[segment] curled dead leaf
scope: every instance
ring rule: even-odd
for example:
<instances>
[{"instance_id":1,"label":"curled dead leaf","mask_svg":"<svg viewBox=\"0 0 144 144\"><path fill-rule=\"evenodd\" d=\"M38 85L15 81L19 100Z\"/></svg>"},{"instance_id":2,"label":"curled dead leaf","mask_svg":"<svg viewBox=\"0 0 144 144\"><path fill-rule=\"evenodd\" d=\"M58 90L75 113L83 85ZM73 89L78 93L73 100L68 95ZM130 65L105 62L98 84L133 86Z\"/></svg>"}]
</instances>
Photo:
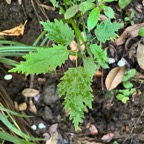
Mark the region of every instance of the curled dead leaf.
<instances>
[{"instance_id":1,"label":"curled dead leaf","mask_svg":"<svg viewBox=\"0 0 144 144\"><path fill-rule=\"evenodd\" d=\"M110 142L114 137L114 134L112 133L107 133L109 134L105 134L102 138L101 137L102 141L106 142Z\"/></svg>"},{"instance_id":2,"label":"curled dead leaf","mask_svg":"<svg viewBox=\"0 0 144 144\"><path fill-rule=\"evenodd\" d=\"M55 132L53 136L49 137L51 138L47 140L46 143L47 144L57 144L58 140L58 132Z\"/></svg>"},{"instance_id":3,"label":"curled dead leaf","mask_svg":"<svg viewBox=\"0 0 144 144\"><path fill-rule=\"evenodd\" d=\"M115 44L117 45L121 45L124 44L124 43L128 37L132 37L133 38L138 36L138 32L144 25L144 23L139 23L141 24L136 24L132 26L127 27L124 31L119 37L119 38L115 40Z\"/></svg>"},{"instance_id":4,"label":"curled dead leaf","mask_svg":"<svg viewBox=\"0 0 144 144\"><path fill-rule=\"evenodd\" d=\"M115 67L115 68L111 70L108 74L106 78L105 84L107 89L110 90L111 90L117 87L119 83L120 85L121 82L126 69L124 68L126 67Z\"/></svg>"},{"instance_id":5,"label":"curled dead leaf","mask_svg":"<svg viewBox=\"0 0 144 144\"><path fill-rule=\"evenodd\" d=\"M39 6L45 8L47 10L51 11L55 11L55 8L44 4L39 4Z\"/></svg>"},{"instance_id":6,"label":"curled dead leaf","mask_svg":"<svg viewBox=\"0 0 144 144\"><path fill-rule=\"evenodd\" d=\"M24 24L20 24L20 25L11 29L7 30L5 30L1 32L0 33L1 36L19 36L24 34L24 28L25 24L23 25ZM26 22L25 21L25 23L26 23Z\"/></svg>"},{"instance_id":7,"label":"curled dead leaf","mask_svg":"<svg viewBox=\"0 0 144 144\"><path fill-rule=\"evenodd\" d=\"M137 51L137 55L136 55L138 63L138 64L140 67L141 68L144 70L144 44L139 43L138 46Z\"/></svg>"},{"instance_id":8,"label":"curled dead leaf","mask_svg":"<svg viewBox=\"0 0 144 144\"><path fill-rule=\"evenodd\" d=\"M90 123L88 123L86 127L87 127L92 135L97 135L98 134L98 130L95 125L94 125Z\"/></svg>"}]
</instances>

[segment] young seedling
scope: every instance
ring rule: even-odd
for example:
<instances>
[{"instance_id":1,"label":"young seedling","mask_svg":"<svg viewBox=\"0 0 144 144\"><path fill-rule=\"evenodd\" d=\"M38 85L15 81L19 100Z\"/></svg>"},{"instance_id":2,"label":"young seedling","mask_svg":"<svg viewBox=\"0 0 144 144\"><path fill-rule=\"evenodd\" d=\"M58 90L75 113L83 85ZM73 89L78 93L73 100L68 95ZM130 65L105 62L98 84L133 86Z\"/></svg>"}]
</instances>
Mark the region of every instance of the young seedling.
<instances>
[{"instance_id":1,"label":"young seedling","mask_svg":"<svg viewBox=\"0 0 144 144\"><path fill-rule=\"evenodd\" d=\"M78 129L78 126L84 117L85 107L92 108L92 104L93 98L91 84L92 86L92 79L95 72L97 70L101 67L105 69L109 67L107 63L108 59L107 54L107 49L102 44L109 40L114 40L118 36L116 32L118 31L123 24L122 23L112 22L111 21L114 17L114 13L113 9L105 4L107 2L111 2L115 0L100 0L95 2L95 0L87 1L81 1L77 0L73 1L67 1L63 0L63 5L60 5L60 12L64 14L64 19L60 20L55 19L53 22L48 21L46 22L40 22L44 30L40 37L46 36L45 37L42 42L42 46L36 46L40 38L38 38L38 41L30 47L36 49L35 51L23 56L24 60L9 72L21 72L27 75L32 74L38 74L50 72L55 69L59 67L67 61L70 55L76 56L75 67L70 68L66 71L61 79L61 81L58 85L59 91L59 96L65 96L63 103L66 111L70 111L70 118L73 122L76 130ZM70 44L75 40L77 44L77 51L68 49ZM101 10L102 10L108 19L103 22L99 21ZM54 45L47 47L43 46L47 40L51 41ZM53 0L51 1L55 8L58 3ZM83 66L78 62L78 58L83 61ZM85 50L81 49L84 44ZM90 32L93 31L93 34Z\"/></svg>"},{"instance_id":2,"label":"young seedling","mask_svg":"<svg viewBox=\"0 0 144 144\"><path fill-rule=\"evenodd\" d=\"M122 103L126 103L129 99L129 96L133 94L135 91L136 93L136 89L130 81L131 78L136 74L136 70L135 69L131 69L127 71L126 71L122 80L122 82L124 89L120 90L118 90L118 95L117 93L116 98L120 100Z\"/></svg>"},{"instance_id":3,"label":"young seedling","mask_svg":"<svg viewBox=\"0 0 144 144\"><path fill-rule=\"evenodd\" d=\"M131 25L134 25L134 23L133 19L135 15L135 12L133 11L131 11L130 16L124 18L125 22L130 22Z\"/></svg>"}]
</instances>

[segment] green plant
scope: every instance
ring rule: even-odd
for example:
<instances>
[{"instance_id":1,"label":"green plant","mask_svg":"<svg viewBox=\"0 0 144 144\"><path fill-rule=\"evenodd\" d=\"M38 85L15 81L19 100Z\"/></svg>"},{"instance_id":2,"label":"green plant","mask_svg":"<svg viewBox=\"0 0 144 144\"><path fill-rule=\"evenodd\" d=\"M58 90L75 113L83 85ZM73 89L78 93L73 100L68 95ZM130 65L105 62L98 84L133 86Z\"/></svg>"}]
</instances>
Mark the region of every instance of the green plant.
<instances>
[{"instance_id":1,"label":"green plant","mask_svg":"<svg viewBox=\"0 0 144 144\"><path fill-rule=\"evenodd\" d=\"M94 0L85 1L75 0L71 1L65 0L63 2L64 7L60 7L60 12L64 14L64 20L54 20L54 22L46 21L48 22L40 22L44 29L44 31L33 45L34 46L27 46L25 45L20 47L26 48L30 48L34 50L28 54L23 56L25 60L16 65L10 72L21 72L27 75L32 74L37 74L50 72L63 64L68 60L69 55L73 55L76 56L76 63L75 68L69 68L64 74L58 86L59 90L59 96L65 96L63 103L66 111L70 111L70 119L73 121L76 131L78 128L79 123L82 122L83 117L84 119L85 105L92 109L92 104L93 98L91 86L93 76L95 71L101 67L108 68L107 61L107 50L101 45L108 40L114 40L117 36L116 32L123 24L115 22L111 23L111 18L114 18L114 13L111 7L106 6L104 2L112 2L113 0L98 0L96 5ZM77 50L69 50L68 47L75 38L78 45ZM103 22L99 22L99 18L101 10L103 10L108 19ZM48 47L44 46L44 45L47 40L53 42L54 44ZM38 42L42 37L42 36L46 36L41 43L40 46L36 46ZM78 57L83 61L83 65L78 64ZM94 35L89 31L94 29ZM85 50L81 49L84 44ZM51 1L55 5L56 1ZM68 25L71 24L72 28ZM82 32L84 35L83 37Z\"/></svg>"},{"instance_id":2,"label":"green plant","mask_svg":"<svg viewBox=\"0 0 144 144\"><path fill-rule=\"evenodd\" d=\"M22 132L19 126L13 117L13 115L17 116L18 117L22 117L27 118L28 116L21 114L17 113L6 108L4 108L4 107L0 102L0 120L12 133L10 134L1 127L0 128L1 132L0 130L0 139L2 139L1 143L2 142L3 144L5 140L6 141L12 142L16 144L35 144L37 140L38 141L42 141L45 139L36 138L28 135Z\"/></svg>"},{"instance_id":3,"label":"green plant","mask_svg":"<svg viewBox=\"0 0 144 144\"><path fill-rule=\"evenodd\" d=\"M124 18L125 22L129 21L131 25L134 25L134 21L133 20L135 13L136 12L132 11L131 12L129 17L126 17Z\"/></svg>"},{"instance_id":4,"label":"green plant","mask_svg":"<svg viewBox=\"0 0 144 144\"><path fill-rule=\"evenodd\" d=\"M139 30L138 35L144 37L144 27L143 27Z\"/></svg>"},{"instance_id":5,"label":"green plant","mask_svg":"<svg viewBox=\"0 0 144 144\"><path fill-rule=\"evenodd\" d=\"M119 99L122 103L126 103L129 99L129 96L133 94L135 91L136 93L136 89L130 81L132 77L136 74L136 70L135 69L131 69L127 71L126 71L122 80L122 82L124 89L118 90L118 94L116 95L117 99Z\"/></svg>"},{"instance_id":6,"label":"green plant","mask_svg":"<svg viewBox=\"0 0 144 144\"><path fill-rule=\"evenodd\" d=\"M0 62L6 64L14 66L17 66L15 65L19 63L18 62L14 60L12 60L12 57L18 56L20 57L32 51L36 51L36 49L31 47L29 47L24 44L17 42L5 40L0 40L0 45L1 43L0 50ZM9 45L7 46L2 46L4 45Z\"/></svg>"},{"instance_id":7,"label":"green plant","mask_svg":"<svg viewBox=\"0 0 144 144\"><path fill-rule=\"evenodd\" d=\"M113 144L120 144L116 141L114 141Z\"/></svg>"},{"instance_id":8,"label":"green plant","mask_svg":"<svg viewBox=\"0 0 144 144\"><path fill-rule=\"evenodd\" d=\"M125 8L126 6L130 4L131 0L118 0L118 4L121 9Z\"/></svg>"}]
</instances>

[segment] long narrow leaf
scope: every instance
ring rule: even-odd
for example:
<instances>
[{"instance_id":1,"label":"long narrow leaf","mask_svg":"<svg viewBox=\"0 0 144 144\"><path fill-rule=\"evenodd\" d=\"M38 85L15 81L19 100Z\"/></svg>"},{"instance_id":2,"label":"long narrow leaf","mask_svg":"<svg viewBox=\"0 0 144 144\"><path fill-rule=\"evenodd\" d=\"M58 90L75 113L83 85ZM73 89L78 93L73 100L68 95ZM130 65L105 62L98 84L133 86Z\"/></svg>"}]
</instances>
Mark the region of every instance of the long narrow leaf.
<instances>
[{"instance_id":1,"label":"long narrow leaf","mask_svg":"<svg viewBox=\"0 0 144 144\"><path fill-rule=\"evenodd\" d=\"M12 142L15 144L34 144L34 143L23 140L19 138L13 136L7 133L0 131L0 138L7 141Z\"/></svg>"},{"instance_id":2,"label":"long narrow leaf","mask_svg":"<svg viewBox=\"0 0 144 144\"><path fill-rule=\"evenodd\" d=\"M20 45L18 46L22 45L26 45L25 44L13 41L5 40L0 40L0 44L4 44L15 45Z\"/></svg>"},{"instance_id":3,"label":"long narrow leaf","mask_svg":"<svg viewBox=\"0 0 144 144\"><path fill-rule=\"evenodd\" d=\"M8 119L1 114L0 115L0 120L12 131L16 134L22 137L23 138L27 139L31 139L31 137L30 137L21 131L19 130L8 121Z\"/></svg>"},{"instance_id":4,"label":"long narrow leaf","mask_svg":"<svg viewBox=\"0 0 144 144\"><path fill-rule=\"evenodd\" d=\"M10 110L1 106L0 105L0 110L10 113L13 115L15 115L19 117L25 117L23 118L33 117L31 116L26 116L28 115L18 113Z\"/></svg>"},{"instance_id":5,"label":"long narrow leaf","mask_svg":"<svg viewBox=\"0 0 144 144\"><path fill-rule=\"evenodd\" d=\"M16 64L19 64L15 61L10 59L0 56L0 62L4 63L9 65L16 66Z\"/></svg>"}]
</instances>

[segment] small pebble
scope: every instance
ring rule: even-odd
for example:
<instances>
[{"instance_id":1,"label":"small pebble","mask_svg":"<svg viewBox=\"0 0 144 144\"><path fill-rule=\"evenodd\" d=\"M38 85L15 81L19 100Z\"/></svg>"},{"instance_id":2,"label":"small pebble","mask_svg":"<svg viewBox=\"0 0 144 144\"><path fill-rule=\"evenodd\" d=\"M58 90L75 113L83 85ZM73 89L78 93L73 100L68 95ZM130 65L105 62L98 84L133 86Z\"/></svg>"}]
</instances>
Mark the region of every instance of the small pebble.
<instances>
[{"instance_id":1,"label":"small pebble","mask_svg":"<svg viewBox=\"0 0 144 144\"><path fill-rule=\"evenodd\" d=\"M12 79L12 75L10 74L8 74L4 76L4 79L7 80L11 80Z\"/></svg>"},{"instance_id":2,"label":"small pebble","mask_svg":"<svg viewBox=\"0 0 144 144\"><path fill-rule=\"evenodd\" d=\"M36 131L37 127L36 125L32 125L31 127L34 131L35 129Z\"/></svg>"},{"instance_id":3,"label":"small pebble","mask_svg":"<svg viewBox=\"0 0 144 144\"><path fill-rule=\"evenodd\" d=\"M111 64L115 63L115 59L113 58L109 58L108 61L109 64Z\"/></svg>"},{"instance_id":4,"label":"small pebble","mask_svg":"<svg viewBox=\"0 0 144 144\"><path fill-rule=\"evenodd\" d=\"M39 123L38 127L39 129L43 129L47 127L42 123Z\"/></svg>"},{"instance_id":5,"label":"small pebble","mask_svg":"<svg viewBox=\"0 0 144 144\"><path fill-rule=\"evenodd\" d=\"M126 61L123 57L122 59L118 61L117 65L120 67L124 66L126 63Z\"/></svg>"}]
</instances>

